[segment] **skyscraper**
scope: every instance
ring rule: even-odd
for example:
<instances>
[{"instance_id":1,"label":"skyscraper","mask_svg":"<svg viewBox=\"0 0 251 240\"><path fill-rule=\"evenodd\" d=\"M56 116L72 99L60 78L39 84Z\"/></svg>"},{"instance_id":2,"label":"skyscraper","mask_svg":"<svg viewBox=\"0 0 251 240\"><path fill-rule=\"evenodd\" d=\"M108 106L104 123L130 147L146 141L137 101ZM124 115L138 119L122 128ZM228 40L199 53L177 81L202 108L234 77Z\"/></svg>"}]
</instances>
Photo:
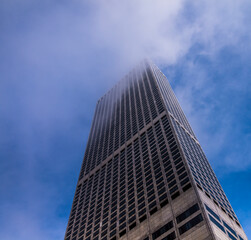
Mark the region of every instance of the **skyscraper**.
<instances>
[{"instance_id":1,"label":"skyscraper","mask_svg":"<svg viewBox=\"0 0 251 240\"><path fill-rule=\"evenodd\" d=\"M65 236L65 240L104 240L108 239L135 240L144 240L199 239L235 239L242 240L247 238L201 147L180 106L165 76L155 65L148 61L144 61L127 75L98 101L74 198Z\"/></svg>"}]
</instances>

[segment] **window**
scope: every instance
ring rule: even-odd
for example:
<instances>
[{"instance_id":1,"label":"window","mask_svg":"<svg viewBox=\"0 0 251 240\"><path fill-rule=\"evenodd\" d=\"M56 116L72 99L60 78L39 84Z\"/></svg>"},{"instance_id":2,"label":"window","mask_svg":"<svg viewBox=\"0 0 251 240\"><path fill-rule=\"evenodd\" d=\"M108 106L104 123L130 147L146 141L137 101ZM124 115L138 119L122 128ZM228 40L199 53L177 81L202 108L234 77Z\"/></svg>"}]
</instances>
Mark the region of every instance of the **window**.
<instances>
[{"instance_id":1,"label":"window","mask_svg":"<svg viewBox=\"0 0 251 240\"><path fill-rule=\"evenodd\" d=\"M158 195L160 195L166 191L165 188L163 188L158 191Z\"/></svg>"},{"instance_id":2,"label":"window","mask_svg":"<svg viewBox=\"0 0 251 240\"><path fill-rule=\"evenodd\" d=\"M237 237L237 235L235 231L224 221L223 222L224 226L233 234Z\"/></svg>"},{"instance_id":3,"label":"window","mask_svg":"<svg viewBox=\"0 0 251 240\"><path fill-rule=\"evenodd\" d=\"M146 209L144 209L140 211L139 212L139 216L145 213L146 211ZM142 203L141 205L143 206L139 206L138 209L140 210L141 208L139 207L143 207L142 208L146 205Z\"/></svg>"},{"instance_id":4,"label":"window","mask_svg":"<svg viewBox=\"0 0 251 240\"><path fill-rule=\"evenodd\" d=\"M209 214L209 219L222 231L225 233L225 231L222 225L218 222L210 215Z\"/></svg>"},{"instance_id":5,"label":"window","mask_svg":"<svg viewBox=\"0 0 251 240\"><path fill-rule=\"evenodd\" d=\"M129 228L130 230L134 228L135 226L136 228L136 222L135 222L129 226Z\"/></svg>"},{"instance_id":6,"label":"window","mask_svg":"<svg viewBox=\"0 0 251 240\"><path fill-rule=\"evenodd\" d=\"M208 212L214 216L219 222L221 222L220 217L210 208L205 204L205 206Z\"/></svg>"},{"instance_id":7,"label":"window","mask_svg":"<svg viewBox=\"0 0 251 240\"><path fill-rule=\"evenodd\" d=\"M189 178L188 177L186 178L180 182L181 186L185 185L188 181L189 183Z\"/></svg>"},{"instance_id":8,"label":"window","mask_svg":"<svg viewBox=\"0 0 251 240\"><path fill-rule=\"evenodd\" d=\"M156 239L163 234L169 230L173 227L173 222L171 221L169 222L162 227L160 228L152 234L152 239L154 240Z\"/></svg>"},{"instance_id":9,"label":"window","mask_svg":"<svg viewBox=\"0 0 251 240\"><path fill-rule=\"evenodd\" d=\"M173 232L167 235L167 236L162 239L163 240L172 240L176 238L176 236L175 232Z\"/></svg>"},{"instance_id":10,"label":"window","mask_svg":"<svg viewBox=\"0 0 251 240\"><path fill-rule=\"evenodd\" d=\"M135 214L135 210L131 210L133 211L129 212L129 217L130 217Z\"/></svg>"},{"instance_id":11,"label":"window","mask_svg":"<svg viewBox=\"0 0 251 240\"><path fill-rule=\"evenodd\" d=\"M170 188L172 187L176 184L176 180L173 180L172 182L168 184L169 189Z\"/></svg>"},{"instance_id":12,"label":"window","mask_svg":"<svg viewBox=\"0 0 251 240\"><path fill-rule=\"evenodd\" d=\"M181 222L197 211L199 210L199 208L198 204L196 204L194 205L188 209L184 212L177 216L176 219L177 223L180 223Z\"/></svg>"},{"instance_id":13,"label":"window","mask_svg":"<svg viewBox=\"0 0 251 240\"><path fill-rule=\"evenodd\" d=\"M155 199L155 196L154 195L149 198L148 197L148 201L149 203Z\"/></svg>"},{"instance_id":14,"label":"window","mask_svg":"<svg viewBox=\"0 0 251 240\"><path fill-rule=\"evenodd\" d=\"M181 169L177 171L178 176L179 175L184 171L185 171L185 167L182 167Z\"/></svg>"},{"instance_id":15,"label":"window","mask_svg":"<svg viewBox=\"0 0 251 240\"><path fill-rule=\"evenodd\" d=\"M189 230L190 229L198 224L202 221L203 221L203 218L201 214L198 215L186 223L180 227L179 228L179 233L182 234Z\"/></svg>"},{"instance_id":16,"label":"window","mask_svg":"<svg viewBox=\"0 0 251 240\"><path fill-rule=\"evenodd\" d=\"M145 215L140 218L139 219L140 222L142 222L147 219L147 216Z\"/></svg>"},{"instance_id":17,"label":"window","mask_svg":"<svg viewBox=\"0 0 251 240\"><path fill-rule=\"evenodd\" d=\"M237 240L237 238L233 236L233 235L228 232L227 232L229 237L233 240Z\"/></svg>"},{"instance_id":18,"label":"window","mask_svg":"<svg viewBox=\"0 0 251 240\"><path fill-rule=\"evenodd\" d=\"M188 190L188 189L192 187L190 183L188 184L182 188L184 192Z\"/></svg>"},{"instance_id":19,"label":"window","mask_svg":"<svg viewBox=\"0 0 251 240\"><path fill-rule=\"evenodd\" d=\"M240 236L239 236L240 240L245 240Z\"/></svg>"},{"instance_id":20,"label":"window","mask_svg":"<svg viewBox=\"0 0 251 240\"><path fill-rule=\"evenodd\" d=\"M116 234L116 229L110 233L110 237L111 237ZM112 238L115 239L116 239L116 237Z\"/></svg>"},{"instance_id":21,"label":"window","mask_svg":"<svg viewBox=\"0 0 251 240\"><path fill-rule=\"evenodd\" d=\"M140 199L138 199L138 204L140 204L145 200L144 196Z\"/></svg>"},{"instance_id":22,"label":"window","mask_svg":"<svg viewBox=\"0 0 251 240\"><path fill-rule=\"evenodd\" d=\"M145 208L145 203L143 202L142 204L138 205L138 208L139 210L143 208L144 206Z\"/></svg>"},{"instance_id":23,"label":"window","mask_svg":"<svg viewBox=\"0 0 251 240\"><path fill-rule=\"evenodd\" d=\"M175 186L171 189L169 190L170 194L174 193L177 189L178 190L177 184L176 186ZM175 194L172 196L172 199L175 199L173 197ZM175 198L177 197L176 195Z\"/></svg>"},{"instance_id":24,"label":"window","mask_svg":"<svg viewBox=\"0 0 251 240\"><path fill-rule=\"evenodd\" d=\"M173 175L169 177L168 177L169 173L166 174L166 175L168 178L167 177L167 182L173 181L172 180L176 177ZM173 172L172 170L171 172Z\"/></svg>"},{"instance_id":25,"label":"window","mask_svg":"<svg viewBox=\"0 0 251 240\"><path fill-rule=\"evenodd\" d=\"M116 228L117 223L114 224L110 226L110 230L114 230L112 229Z\"/></svg>"},{"instance_id":26,"label":"window","mask_svg":"<svg viewBox=\"0 0 251 240\"><path fill-rule=\"evenodd\" d=\"M121 237L126 234L126 229L121 232L120 232L119 236L120 234L120 238Z\"/></svg>"},{"instance_id":27,"label":"window","mask_svg":"<svg viewBox=\"0 0 251 240\"><path fill-rule=\"evenodd\" d=\"M154 208L150 211L150 215L153 215L156 211L157 213L158 208L157 210L157 207Z\"/></svg>"}]
</instances>

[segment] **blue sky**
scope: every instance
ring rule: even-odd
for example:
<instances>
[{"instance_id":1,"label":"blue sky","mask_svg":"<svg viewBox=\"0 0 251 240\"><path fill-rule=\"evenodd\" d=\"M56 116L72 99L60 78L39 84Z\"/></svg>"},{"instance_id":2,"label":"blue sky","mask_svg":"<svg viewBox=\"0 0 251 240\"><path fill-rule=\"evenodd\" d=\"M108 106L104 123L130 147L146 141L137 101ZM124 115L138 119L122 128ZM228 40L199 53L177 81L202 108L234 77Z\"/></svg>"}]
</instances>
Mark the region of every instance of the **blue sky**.
<instances>
[{"instance_id":1,"label":"blue sky","mask_svg":"<svg viewBox=\"0 0 251 240\"><path fill-rule=\"evenodd\" d=\"M251 237L251 195L250 191L251 175L251 85L251 42L250 31L251 27L250 4L248 0L196 1L174 0L166 1L162 0L92 1L73 0L69 1L1 0L0 8L0 147L0 238L5 240L40 239L56 240L63 239L80 168L97 99L111 87L133 66L144 57L150 57L167 76L208 158L248 237Z\"/></svg>"}]
</instances>

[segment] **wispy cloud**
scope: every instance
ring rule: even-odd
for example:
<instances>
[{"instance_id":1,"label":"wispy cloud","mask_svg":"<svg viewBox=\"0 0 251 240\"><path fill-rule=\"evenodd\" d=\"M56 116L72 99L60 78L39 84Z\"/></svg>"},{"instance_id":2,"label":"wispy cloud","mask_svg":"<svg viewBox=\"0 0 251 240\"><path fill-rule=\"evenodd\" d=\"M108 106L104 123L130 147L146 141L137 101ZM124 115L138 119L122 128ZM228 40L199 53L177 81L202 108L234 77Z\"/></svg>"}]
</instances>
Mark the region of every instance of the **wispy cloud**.
<instances>
[{"instance_id":1,"label":"wispy cloud","mask_svg":"<svg viewBox=\"0 0 251 240\"><path fill-rule=\"evenodd\" d=\"M76 1L70 3L46 2L41 8L32 1L17 2L17 6L6 1L3 5L6 9L5 18L10 21L10 28L5 29L8 50L21 59L30 66L40 69L44 67L48 71L53 71L49 67L57 69L61 67L69 68L75 66L73 70L82 72L89 67L96 67L97 61L102 71L101 64L107 66L109 62L119 67L127 65L148 56L165 65L175 63L188 52L190 48L196 44L200 44L204 46L202 54L211 55L226 46L239 44L240 49L246 48L243 39L249 37L247 29L249 22L247 9L251 6L247 0L235 1L205 1L193 2L182 0L174 1L154 0L119 1L110 0L105 2L100 0L92 1ZM8 19L11 14L16 14L15 18Z\"/></svg>"}]
</instances>

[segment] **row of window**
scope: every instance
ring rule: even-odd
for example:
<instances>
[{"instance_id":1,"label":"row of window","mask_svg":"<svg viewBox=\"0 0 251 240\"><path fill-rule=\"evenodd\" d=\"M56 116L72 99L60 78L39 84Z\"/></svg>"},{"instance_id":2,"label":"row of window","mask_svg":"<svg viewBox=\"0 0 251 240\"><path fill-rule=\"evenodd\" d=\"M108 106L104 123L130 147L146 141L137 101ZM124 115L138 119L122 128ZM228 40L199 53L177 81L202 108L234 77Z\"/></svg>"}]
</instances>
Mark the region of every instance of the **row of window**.
<instances>
[{"instance_id":1,"label":"row of window","mask_svg":"<svg viewBox=\"0 0 251 240\"><path fill-rule=\"evenodd\" d=\"M181 124L194 136L194 134L182 110L174 93L168 81L162 72L153 64L151 64L156 79L158 83L158 85L160 89L167 107L168 111L174 115L176 119L178 119Z\"/></svg>"},{"instance_id":2,"label":"row of window","mask_svg":"<svg viewBox=\"0 0 251 240\"><path fill-rule=\"evenodd\" d=\"M198 224L202 221L203 221L203 218L201 214L199 214L196 216L179 227L178 228L180 236ZM176 221L178 224L182 222L193 214L199 210L199 208L198 204L195 204L184 212L179 215L176 217ZM154 240L158 238L165 233L170 230L174 227L173 221L171 221L169 222L157 230L152 234L152 239ZM176 238L175 230L169 234L165 237L161 239L163 240L171 240Z\"/></svg>"},{"instance_id":3,"label":"row of window","mask_svg":"<svg viewBox=\"0 0 251 240\"><path fill-rule=\"evenodd\" d=\"M228 213L230 218L235 220L238 226L240 226L235 214L222 189L205 156L202 150L192 139L188 134L184 134L185 131L181 134L182 130L176 126L177 131L181 135L188 135L185 137L183 136L183 142L182 146L188 160L196 182L203 187L206 192L208 196L211 196L217 205L219 204L224 212ZM161 91L164 97L168 111L172 113L175 117L186 129L190 134L194 136L193 132L183 113L173 92L167 80L157 67L153 65L152 67ZM197 163L193 164L194 160ZM179 138L182 138L180 135Z\"/></svg>"},{"instance_id":4,"label":"row of window","mask_svg":"<svg viewBox=\"0 0 251 240\"><path fill-rule=\"evenodd\" d=\"M231 219L235 219L236 223L239 225L238 221L227 198L218 181L201 148L186 132L172 117L172 122L175 128L181 144L189 165L194 178L197 183L204 189L208 196L213 198L217 205L220 205L224 212L227 212Z\"/></svg>"},{"instance_id":5,"label":"row of window","mask_svg":"<svg viewBox=\"0 0 251 240\"><path fill-rule=\"evenodd\" d=\"M184 186L190 186L189 179L187 172L185 167L177 144L173 133L172 132L171 127L166 116L162 116L162 122L169 149L171 153L172 159L172 161L169 160L171 159L163 158L163 164L165 169L168 185L170 188L169 193L173 196L172 198L179 195L178 188L175 181L176 180L172 181L174 175L178 175L177 179L180 183L181 187L183 187L183 191L185 190ZM175 169L175 171L172 170Z\"/></svg>"},{"instance_id":6,"label":"row of window","mask_svg":"<svg viewBox=\"0 0 251 240\"><path fill-rule=\"evenodd\" d=\"M240 239L241 240L245 240L242 237L237 234L235 230L231 227L223 220L219 217L219 215L214 212L209 206L205 204L205 207L208 213L209 218L211 222L215 225L223 232L228 235L231 239L236 240Z\"/></svg>"}]
</instances>

